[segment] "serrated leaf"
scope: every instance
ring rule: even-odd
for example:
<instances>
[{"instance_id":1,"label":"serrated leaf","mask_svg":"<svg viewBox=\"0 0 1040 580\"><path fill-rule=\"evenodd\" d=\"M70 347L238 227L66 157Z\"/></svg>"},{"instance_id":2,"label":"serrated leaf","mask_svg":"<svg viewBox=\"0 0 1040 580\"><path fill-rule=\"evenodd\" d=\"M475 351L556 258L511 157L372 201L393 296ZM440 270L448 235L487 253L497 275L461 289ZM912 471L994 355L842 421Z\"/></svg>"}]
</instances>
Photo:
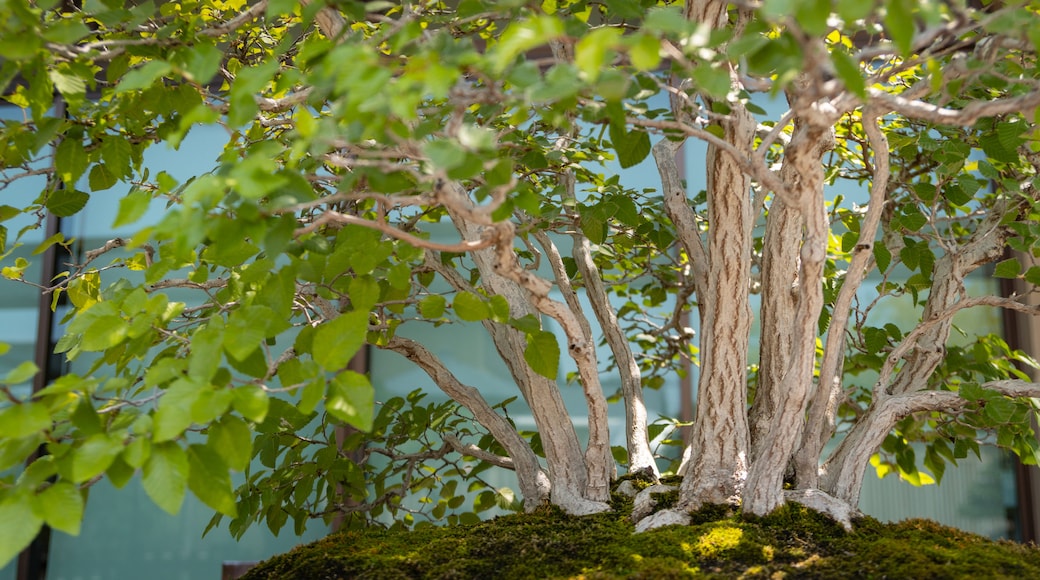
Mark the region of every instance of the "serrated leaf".
<instances>
[{"instance_id":1,"label":"serrated leaf","mask_svg":"<svg viewBox=\"0 0 1040 580\"><path fill-rule=\"evenodd\" d=\"M108 468L123 449L122 442L110 438L106 433L99 433L86 439L82 445L73 451L71 467L71 478L74 483L82 483L104 472Z\"/></svg>"},{"instance_id":2,"label":"serrated leaf","mask_svg":"<svg viewBox=\"0 0 1040 580\"><path fill-rule=\"evenodd\" d=\"M58 217L69 217L77 213L85 207L90 197L88 193L73 189L59 189L50 192L47 199L46 206L51 213Z\"/></svg>"},{"instance_id":3,"label":"serrated leaf","mask_svg":"<svg viewBox=\"0 0 1040 580\"><path fill-rule=\"evenodd\" d=\"M27 381L33 378L39 371L37 365L31 361L23 361L14 368L9 371L0 381L0 383L7 385L16 385Z\"/></svg>"},{"instance_id":4,"label":"serrated leaf","mask_svg":"<svg viewBox=\"0 0 1040 580\"><path fill-rule=\"evenodd\" d=\"M629 46L628 55L633 65L637 70L646 71L655 69L661 64L661 41L652 35L643 33L638 33L626 39Z\"/></svg>"},{"instance_id":5,"label":"serrated leaf","mask_svg":"<svg viewBox=\"0 0 1040 580\"><path fill-rule=\"evenodd\" d=\"M71 188L85 171L89 163L86 151L81 140L67 136L59 144L55 151L54 159L55 169L58 175L67 187ZM51 206L48 201L48 209Z\"/></svg>"},{"instance_id":6,"label":"serrated leaf","mask_svg":"<svg viewBox=\"0 0 1040 580\"><path fill-rule=\"evenodd\" d=\"M617 154L618 162L622 168L628 168L637 165L647 157L651 150L649 135L642 131L626 131L623 127L612 124L609 131L611 141Z\"/></svg>"},{"instance_id":7,"label":"serrated leaf","mask_svg":"<svg viewBox=\"0 0 1040 580\"><path fill-rule=\"evenodd\" d=\"M266 416L269 409L270 403L269 397L264 390L255 385L244 385L233 390L233 399L232 404L234 409L240 413L246 419L258 423L262 422Z\"/></svg>"},{"instance_id":8,"label":"serrated leaf","mask_svg":"<svg viewBox=\"0 0 1040 580\"><path fill-rule=\"evenodd\" d=\"M48 71L48 75L55 88L63 95L67 97L73 97L77 95L83 95L86 91L86 81L82 78L65 70L55 68Z\"/></svg>"},{"instance_id":9,"label":"serrated leaf","mask_svg":"<svg viewBox=\"0 0 1040 580\"><path fill-rule=\"evenodd\" d=\"M1017 278L1021 272L1021 264L1017 258L1012 258L999 262L994 269L994 277L1001 278Z\"/></svg>"},{"instance_id":10,"label":"serrated leaf","mask_svg":"<svg viewBox=\"0 0 1040 580\"><path fill-rule=\"evenodd\" d=\"M128 139L120 134L113 136L109 136L102 140L101 147L101 157L107 167L118 177L124 177L130 174L131 170L132 147ZM161 173L160 179L166 173Z\"/></svg>"},{"instance_id":11,"label":"serrated leaf","mask_svg":"<svg viewBox=\"0 0 1040 580\"><path fill-rule=\"evenodd\" d=\"M1031 266L1025 273L1023 277L1026 282L1034 286L1040 287L1040 266Z\"/></svg>"},{"instance_id":12,"label":"serrated leaf","mask_svg":"<svg viewBox=\"0 0 1040 580\"><path fill-rule=\"evenodd\" d=\"M218 421L210 425L208 434L207 443L223 460L232 469L243 471L248 467L252 456L252 433L246 422L237 417L228 415L223 417Z\"/></svg>"},{"instance_id":13,"label":"serrated leaf","mask_svg":"<svg viewBox=\"0 0 1040 580\"><path fill-rule=\"evenodd\" d=\"M419 311L422 316L426 318L433 319L441 318L444 314L446 307L446 299L440 295L430 295L422 299L419 304Z\"/></svg>"},{"instance_id":14,"label":"serrated leaf","mask_svg":"<svg viewBox=\"0 0 1040 580\"><path fill-rule=\"evenodd\" d=\"M104 315L95 317L83 333L83 337L79 345L82 350L89 352L104 351L120 343L126 338L129 327L128 322L119 315Z\"/></svg>"},{"instance_id":15,"label":"serrated leaf","mask_svg":"<svg viewBox=\"0 0 1040 580\"><path fill-rule=\"evenodd\" d=\"M171 515L176 515L181 507L186 492L189 473L189 461L186 453L178 444L171 442L167 442L155 446L144 466L143 470L142 485L148 495L156 505Z\"/></svg>"},{"instance_id":16,"label":"serrated leaf","mask_svg":"<svg viewBox=\"0 0 1040 580\"><path fill-rule=\"evenodd\" d=\"M139 68L132 70L125 74L118 84L115 90L115 94L136 90L148 88L160 78L172 71L172 67L169 63L159 60L153 60L148 62Z\"/></svg>"},{"instance_id":17,"label":"serrated leaf","mask_svg":"<svg viewBox=\"0 0 1040 580\"><path fill-rule=\"evenodd\" d=\"M48 526L74 536L79 534L83 517L84 503L82 494L78 487L67 482L58 482L41 491L34 500L38 512Z\"/></svg>"},{"instance_id":18,"label":"serrated leaf","mask_svg":"<svg viewBox=\"0 0 1040 580\"><path fill-rule=\"evenodd\" d=\"M1008 423L1012 418L1016 409L1016 405L1014 401L1003 396L999 396L988 399L985 404L984 411L984 415L995 424L999 424Z\"/></svg>"},{"instance_id":19,"label":"serrated leaf","mask_svg":"<svg viewBox=\"0 0 1040 580\"><path fill-rule=\"evenodd\" d=\"M612 27L601 27L593 30L581 38L576 45L574 62L589 81L595 81L599 76L605 65L613 59L614 55L613 46L621 36L621 29Z\"/></svg>"},{"instance_id":20,"label":"serrated leaf","mask_svg":"<svg viewBox=\"0 0 1040 580\"><path fill-rule=\"evenodd\" d=\"M340 315L333 319L317 327L314 338L312 354L314 360L326 370L332 372L345 368L352 358L361 348L365 342L368 329L369 315L368 311L352 311Z\"/></svg>"},{"instance_id":21,"label":"serrated leaf","mask_svg":"<svg viewBox=\"0 0 1040 580\"><path fill-rule=\"evenodd\" d=\"M275 318L274 312L268 306L252 305L233 311L229 316L227 326L223 336L223 345L229 355L239 361L244 361L259 348L261 344L267 336L268 327Z\"/></svg>"},{"instance_id":22,"label":"serrated leaf","mask_svg":"<svg viewBox=\"0 0 1040 580\"><path fill-rule=\"evenodd\" d=\"M711 66L705 63L694 68L691 74L694 84L698 90L703 92L716 99L725 99L732 88L732 84L730 74L726 69L721 67Z\"/></svg>"},{"instance_id":23,"label":"serrated leaf","mask_svg":"<svg viewBox=\"0 0 1040 580\"><path fill-rule=\"evenodd\" d=\"M118 212L112 224L112 228L116 228L133 223L140 219L146 212L151 202L151 194L142 190L135 190L120 199Z\"/></svg>"},{"instance_id":24,"label":"serrated leaf","mask_svg":"<svg viewBox=\"0 0 1040 580\"><path fill-rule=\"evenodd\" d=\"M88 180L88 184L92 192L102 191L113 187L118 181L117 176L109 170L105 164L96 164L91 169Z\"/></svg>"},{"instance_id":25,"label":"serrated leaf","mask_svg":"<svg viewBox=\"0 0 1040 580\"><path fill-rule=\"evenodd\" d=\"M345 371L336 375L329 383L329 391L325 406L330 415L363 431L371 430L374 410L374 390L367 377L361 374L351 371Z\"/></svg>"},{"instance_id":26,"label":"serrated leaf","mask_svg":"<svg viewBox=\"0 0 1040 580\"><path fill-rule=\"evenodd\" d=\"M174 439L180 436L192 423L191 409L200 396L203 390L209 388L204 384L195 380L182 378L174 381L164 394L159 403L159 407L154 416L153 425L153 441L157 443Z\"/></svg>"},{"instance_id":27,"label":"serrated leaf","mask_svg":"<svg viewBox=\"0 0 1040 580\"><path fill-rule=\"evenodd\" d=\"M51 427L52 421L46 406L41 403L33 402L27 402L20 404L12 405L0 411L0 439L16 439L31 436Z\"/></svg>"},{"instance_id":28,"label":"serrated leaf","mask_svg":"<svg viewBox=\"0 0 1040 580\"><path fill-rule=\"evenodd\" d=\"M10 562L33 541L44 523L43 519L34 514L30 502L23 501L15 495L0 502L0 568L4 568Z\"/></svg>"},{"instance_id":29,"label":"serrated leaf","mask_svg":"<svg viewBox=\"0 0 1040 580\"><path fill-rule=\"evenodd\" d=\"M219 455L207 446L196 444L190 445L187 452L189 467L188 486L192 493L215 511L233 517L237 516L237 508L232 489L230 475L226 466Z\"/></svg>"},{"instance_id":30,"label":"serrated leaf","mask_svg":"<svg viewBox=\"0 0 1040 580\"><path fill-rule=\"evenodd\" d=\"M836 48L831 51L831 57L837 74L839 78L845 85L848 90L862 99L866 99L866 85L859 66L847 55Z\"/></svg>"},{"instance_id":31,"label":"serrated leaf","mask_svg":"<svg viewBox=\"0 0 1040 580\"><path fill-rule=\"evenodd\" d=\"M474 293L468 292L460 292L455 297L453 301L453 309L458 317L465 321L483 321L491 316L490 306Z\"/></svg>"},{"instance_id":32,"label":"serrated leaf","mask_svg":"<svg viewBox=\"0 0 1040 580\"><path fill-rule=\"evenodd\" d=\"M893 41L905 57L910 56L914 35L916 31L911 8L911 0L887 0L884 22Z\"/></svg>"},{"instance_id":33,"label":"serrated leaf","mask_svg":"<svg viewBox=\"0 0 1040 580\"><path fill-rule=\"evenodd\" d=\"M540 331L529 335L524 353L524 358L532 370L545 377L555 380L559 371L560 347L554 334L546 331Z\"/></svg>"}]
</instances>

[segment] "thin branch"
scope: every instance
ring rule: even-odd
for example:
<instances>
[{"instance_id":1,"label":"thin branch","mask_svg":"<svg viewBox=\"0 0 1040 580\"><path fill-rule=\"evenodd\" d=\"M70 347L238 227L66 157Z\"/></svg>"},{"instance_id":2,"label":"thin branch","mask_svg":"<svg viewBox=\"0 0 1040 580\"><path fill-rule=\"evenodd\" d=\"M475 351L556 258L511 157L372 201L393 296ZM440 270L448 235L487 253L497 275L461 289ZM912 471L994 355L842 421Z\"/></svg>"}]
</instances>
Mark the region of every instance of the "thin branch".
<instances>
[{"instance_id":1,"label":"thin branch","mask_svg":"<svg viewBox=\"0 0 1040 580\"><path fill-rule=\"evenodd\" d=\"M294 236L299 237L314 232L326 225L356 225L380 231L392 237L406 242L416 247L445 252L463 253L490 247L496 242L492 229L486 230L479 240L465 241L454 244L444 244L423 239L398 229L384 222L368 220L355 216L333 211L326 211L318 218L309 224L295 230Z\"/></svg>"}]
</instances>

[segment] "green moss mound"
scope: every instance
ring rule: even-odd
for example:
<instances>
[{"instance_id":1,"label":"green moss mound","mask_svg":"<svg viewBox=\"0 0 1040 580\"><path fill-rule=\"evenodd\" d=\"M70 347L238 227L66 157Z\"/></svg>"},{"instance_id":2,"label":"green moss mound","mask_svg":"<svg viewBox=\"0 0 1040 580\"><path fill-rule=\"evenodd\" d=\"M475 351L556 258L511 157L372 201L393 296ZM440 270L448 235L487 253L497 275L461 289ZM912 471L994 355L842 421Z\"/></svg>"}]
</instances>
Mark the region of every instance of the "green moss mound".
<instances>
[{"instance_id":1,"label":"green moss mound","mask_svg":"<svg viewBox=\"0 0 1040 580\"><path fill-rule=\"evenodd\" d=\"M411 532L374 529L338 533L262 563L247 575L246 579L464 579L487 578L532 579L555 578L607 579L626 578L663 579L694 578L931 578L1040 578L1040 548L991 540L924 520L910 520L897 524L882 524L868 517L857 521L849 534L827 517L798 505L789 505L764 518L745 517L716 505L695 514L691 526L671 526L636 535L623 511L576 518L547 507L530 514L511 515L469 526L419 529Z\"/></svg>"}]
</instances>

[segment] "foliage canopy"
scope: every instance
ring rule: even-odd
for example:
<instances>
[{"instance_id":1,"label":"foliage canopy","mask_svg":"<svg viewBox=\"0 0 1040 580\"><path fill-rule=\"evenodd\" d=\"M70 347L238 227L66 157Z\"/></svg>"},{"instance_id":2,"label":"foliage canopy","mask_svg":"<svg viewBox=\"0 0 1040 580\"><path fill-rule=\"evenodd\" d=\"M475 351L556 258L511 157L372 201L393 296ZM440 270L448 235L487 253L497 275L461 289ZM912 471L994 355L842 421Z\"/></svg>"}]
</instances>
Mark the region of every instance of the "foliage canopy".
<instances>
[{"instance_id":1,"label":"foliage canopy","mask_svg":"<svg viewBox=\"0 0 1040 580\"><path fill-rule=\"evenodd\" d=\"M1028 300L1039 279L1040 201L1037 194L1040 17L1036 3L778 0L759 2L608 0L355 2L207 0L163 2L0 2L0 84L16 113L0 125L3 192L29 192L27 204L0 205L0 238L4 283L33 285L57 309L64 323L56 351L86 370L43 382L34 363L17 360L0 385L0 566L45 526L77 534L88 489L103 476L120 488L136 475L157 505L174 514L189 491L227 520L236 537L257 521L273 529L342 516L352 526L385 516L471 521L491 507L531 508L547 500L574 515L605 511L616 469L683 475L675 519L705 504L736 502L751 514L767 514L794 498L849 522L868 463L915 483L936 479L987 437L1034 464L1038 445L1030 424L1040 389L1019 366L1035 363L998 336L972 334L953 342L953 315L972 307L1038 313ZM488 401L408 330L449 324L487 333L517 388L517 402ZM658 457L650 447L678 425L675 419L649 423L641 393L683 373L687 362L697 364L698 404L682 456ZM352 361L368 347L393 351L421 369L450 399L430 402L420 394L383 400ZM192 132L217 129L227 138L221 154L187 181L147 168L146 151L177 149ZM120 200L111 225L137 232L89 248L59 232L37 242L49 220L72 217L112 195ZM1025 290L1013 296L971 295L964 280L990 267ZM685 143L708 146L687 171L704 176L704 191L687 191L676 157ZM636 190L618 170L655 163L661 187ZM55 279L31 280L30 268L60 249L72 253ZM588 412L573 421L560 393L565 381L580 385ZM606 414L611 403L625 409L624 445L612 445ZM515 470L519 495L486 483L488 469ZM880 321L879 303L907 303L913 320ZM507 409L531 413L536 430L518 430ZM620 392L604 392L602 377L612 377ZM829 197L828 186L862 195Z\"/></svg>"}]
</instances>

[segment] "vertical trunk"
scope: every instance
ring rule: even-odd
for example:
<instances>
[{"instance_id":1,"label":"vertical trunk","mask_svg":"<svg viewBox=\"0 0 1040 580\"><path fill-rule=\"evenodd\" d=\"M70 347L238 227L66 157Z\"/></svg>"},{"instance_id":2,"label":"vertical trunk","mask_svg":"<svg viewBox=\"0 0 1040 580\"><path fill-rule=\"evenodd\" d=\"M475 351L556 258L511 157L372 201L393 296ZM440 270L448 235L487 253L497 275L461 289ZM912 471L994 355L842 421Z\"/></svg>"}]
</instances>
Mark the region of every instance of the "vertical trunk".
<instances>
[{"instance_id":1,"label":"vertical trunk","mask_svg":"<svg viewBox=\"0 0 1040 580\"><path fill-rule=\"evenodd\" d=\"M782 234L798 234L793 245L800 245L797 302L792 316L777 312L772 313L773 322L786 318L791 330L781 331L789 342L786 346L789 354L785 355L778 349L769 354L783 358L772 363L783 365L782 369L772 368L781 378L779 382L766 383L763 395L773 412L756 418L760 439L756 441L756 452L749 472L743 507L746 512L763 515L772 511L783 503L783 479L785 471L804 429L804 414L812 390L817 326L823 303L823 272L828 240L828 227L823 200L823 171L821 156L832 147L834 141L829 129L796 122L794 134L785 154L784 167L780 174L793 200L782 200L782 204L797 203L797 220L786 210L778 216L770 215L770 222L776 217L788 218L777 229L783 243L789 242ZM793 290L781 273L769 272L780 285L763 290L788 294ZM764 250L767 256L782 249L767 245Z\"/></svg>"},{"instance_id":2,"label":"vertical trunk","mask_svg":"<svg viewBox=\"0 0 1040 580\"><path fill-rule=\"evenodd\" d=\"M837 409L841 392L842 369L846 342L846 330L850 319L852 302L865 278L873 258L873 246L887 197L890 172L890 150L887 138L877 125L877 115L868 112L863 115L862 124L869 142L873 163L873 175L867 212L861 224L861 233L837 298L834 302L830 324L828 328L817 388L811 399L801 445L795 455L794 462L797 479L796 486L801 489L813 489L819 486L819 463L824 447L835 432Z\"/></svg>"},{"instance_id":3,"label":"vertical trunk","mask_svg":"<svg viewBox=\"0 0 1040 580\"><path fill-rule=\"evenodd\" d=\"M690 459L687 463L681 488L681 504L688 509L694 509L705 503L727 503L739 497L747 473L748 445L746 364L752 316L749 301L749 283L751 263L751 183L734 158L710 145L707 153L708 231L708 265L707 281L698 298L702 306L701 365L697 407L688 450ZM731 119L724 124L725 138L741 150L750 153L756 125L752 116L738 103L731 103Z\"/></svg>"},{"instance_id":4,"label":"vertical trunk","mask_svg":"<svg viewBox=\"0 0 1040 580\"><path fill-rule=\"evenodd\" d=\"M767 443L768 432L774 418L780 411L780 385L789 364L795 332L791 317L797 305L799 258L799 247L801 240L802 221L797 210L788 206L781 198L775 198L769 209L763 244L760 360L753 402L749 415L752 448L751 457L754 462L761 453L760 448Z\"/></svg>"}]
</instances>

